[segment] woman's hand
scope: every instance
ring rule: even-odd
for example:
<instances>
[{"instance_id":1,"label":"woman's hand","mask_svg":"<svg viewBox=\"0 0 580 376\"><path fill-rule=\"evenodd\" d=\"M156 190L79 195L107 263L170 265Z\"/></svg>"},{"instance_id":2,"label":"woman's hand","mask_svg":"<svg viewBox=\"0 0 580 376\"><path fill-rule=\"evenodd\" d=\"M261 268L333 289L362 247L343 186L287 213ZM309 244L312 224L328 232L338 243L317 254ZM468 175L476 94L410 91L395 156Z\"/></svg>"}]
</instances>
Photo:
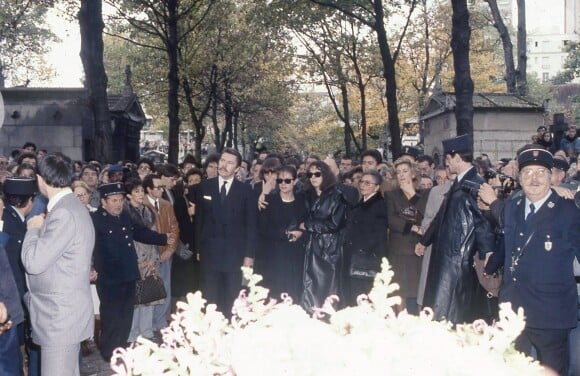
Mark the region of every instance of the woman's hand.
<instances>
[{"instance_id":1,"label":"woman's hand","mask_svg":"<svg viewBox=\"0 0 580 376\"><path fill-rule=\"evenodd\" d=\"M303 231L298 230L294 230L292 231L287 231L286 233L289 242L295 242L302 236L303 232Z\"/></svg>"}]
</instances>

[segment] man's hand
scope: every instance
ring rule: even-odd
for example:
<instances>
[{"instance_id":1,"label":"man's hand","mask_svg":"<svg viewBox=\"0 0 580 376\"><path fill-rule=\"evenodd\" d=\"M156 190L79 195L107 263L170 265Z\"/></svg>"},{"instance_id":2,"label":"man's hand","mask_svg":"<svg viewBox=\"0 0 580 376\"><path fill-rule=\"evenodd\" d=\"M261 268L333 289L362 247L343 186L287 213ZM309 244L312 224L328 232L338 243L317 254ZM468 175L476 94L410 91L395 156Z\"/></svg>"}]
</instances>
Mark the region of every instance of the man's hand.
<instances>
[{"instance_id":1,"label":"man's hand","mask_svg":"<svg viewBox=\"0 0 580 376\"><path fill-rule=\"evenodd\" d=\"M194 204L189 201L187 201L188 205L188 212L189 216L194 216L195 214L195 204Z\"/></svg>"},{"instance_id":2,"label":"man's hand","mask_svg":"<svg viewBox=\"0 0 580 376\"><path fill-rule=\"evenodd\" d=\"M419 242L418 242L415 247L415 251L414 251L417 256L423 256L425 252L426 246L425 246Z\"/></svg>"},{"instance_id":3,"label":"man's hand","mask_svg":"<svg viewBox=\"0 0 580 376\"><path fill-rule=\"evenodd\" d=\"M30 229L37 228L37 229L42 227L45 219L45 215L43 214L38 215L34 216L27 221L27 228Z\"/></svg>"},{"instance_id":4,"label":"man's hand","mask_svg":"<svg viewBox=\"0 0 580 376\"><path fill-rule=\"evenodd\" d=\"M0 302L0 324L4 323L7 320L8 316L7 308L3 302Z\"/></svg>"},{"instance_id":5,"label":"man's hand","mask_svg":"<svg viewBox=\"0 0 580 376\"><path fill-rule=\"evenodd\" d=\"M254 258L246 257L245 257L243 261L243 266L246 267L253 267L254 260L252 259Z\"/></svg>"},{"instance_id":6,"label":"man's hand","mask_svg":"<svg viewBox=\"0 0 580 376\"><path fill-rule=\"evenodd\" d=\"M573 200L574 198L575 192L569 189L559 186L552 186L551 188L560 196L565 199L568 199Z\"/></svg>"},{"instance_id":7,"label":"man's hand","mask_svg":"<svg viewBox=\"0 0 580 376\"><path fill-rule=\"evenodd\" d=\"M166 245L171 247L172 246L176 244L176 239L174 234L172 233L166 233L167 239L167 243Z\"/></svg>"},{"instance_id":8,"label":"man's hand","mask_svg":"<svg viewBox=\"0 0 580 376\"><path fill-rule=\"evenodd\" d=\"M7 309L3 302L0 302L0 335L11 328L12 326L12 322L9 318L8 314Z\"/></svg>"},{"instance_id":9,"label":"man's hand","mask_svg":"<svg viewBox=\"0 0 580 376\"><path fill-rule=\"evenodd\" d=\"M485 256L484 267L486 266L489 260L493 253L494 252L487 252Z\"/></svg>"},{"instance_id":10,"label":"man's hand","mask_svg":"<svg viewBox=\"0 0 580 376\"><path fill-rule=\"evenodd\" d=\"M98 272L97 274L96 270L92 269L90 272L89 277L90 282L94 282L96 281L98 277Z\"/></svg>"},{"instance_id":11,"label":"man's hand","mask_svg":"<svg viewBox=\"0 0 580 376\"><path fill-rule=\"evenodd\" d=\"M487 206L491 205L498 198L494 188L490 185L486 183L482 183L478 192L478 198Z\"/></svg>"}]
</instances>

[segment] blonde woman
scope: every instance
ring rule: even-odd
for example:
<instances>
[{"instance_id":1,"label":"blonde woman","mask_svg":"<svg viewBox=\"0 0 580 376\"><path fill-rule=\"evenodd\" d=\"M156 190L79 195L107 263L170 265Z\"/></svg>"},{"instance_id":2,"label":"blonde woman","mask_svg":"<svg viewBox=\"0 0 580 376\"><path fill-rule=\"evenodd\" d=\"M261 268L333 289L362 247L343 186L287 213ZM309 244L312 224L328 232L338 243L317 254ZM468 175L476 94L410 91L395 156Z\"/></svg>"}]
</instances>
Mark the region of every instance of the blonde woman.
<instances>
[{"instance_id":1,"label":"blonde woman","mask_svg":"<svg viewBox=\"0 0 580 376\"><path fill-rule=\"evenodd\" d=\"M389 236L387 248L389 261L395 273L394 279L400 286L399 294L403 300L399 308L401 310L406 308L410 313L418 313L416 299L421 267L421 258L414 253L416 243L420 240L420 227L426 204L427 194L422 191L418 190L417 175L415 163L409 157L402 157L394 162L396 183L398 187L394 190L385 192L387 204Z\"/></svg>"}]
</instances>

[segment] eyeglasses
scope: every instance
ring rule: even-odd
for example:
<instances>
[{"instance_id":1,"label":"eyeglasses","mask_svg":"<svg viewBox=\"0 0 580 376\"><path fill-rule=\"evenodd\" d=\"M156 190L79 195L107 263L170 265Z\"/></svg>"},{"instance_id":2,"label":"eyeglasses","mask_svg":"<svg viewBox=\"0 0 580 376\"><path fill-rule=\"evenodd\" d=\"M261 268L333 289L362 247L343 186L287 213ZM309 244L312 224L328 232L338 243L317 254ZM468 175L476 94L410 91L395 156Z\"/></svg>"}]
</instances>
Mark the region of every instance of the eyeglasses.
<instances>
[{"instance_id":1,"label":"eyeglasses","mask_svg":"<svg viewBox=\"0 0 580 376\"><path fill-rule=\"evenodd\" d=\"M360 180L359 184L362 185L377 185L377 183L373 182L374 181L364 180Z\"/></svg>"},{"instance_id":2,"label":"eyeglasses","mask_svg":"<svg viewBox=\"0 0 580 376\"><path fill-rule=\"evenodd\" d=\"M277 180L276 178L276 183L279 184L285 183L286 184L290 184L292 183L294 179L286 178L288 179L282 179L278 178Z\"/></svg>"},{"instance_id":3,"label":"eyeglasses","mask_svg":"<svg viewBox=\"0 0 580 376\"><path fill-rule=\"evenodd\" d=\"M307 172L307 178L317 177L318 178L322 176L322 173L320 172Z\"/></svg>"},{"instance_id":4,"label":"eyeglasses","mask_svg":"<svg viewBox=\"0 0 580 376\"><path fill-rule=\"evenodd\" d=\"M270 169L266 169L268 170L264 170L264 174L271 174L276 173L276 170Z\"/></svg>"},{"instance_id":5,"label":"eyeglasses","mask_svg":"<svg viewBox=\"0 0 580 376\"><path fill-rule=\"evenodd\" d=\"M532 176L536 176L539 178L544 178L550 175L550 171L548 169L542 168L536 170L530 169L526 169L524 168L520 173L524 178L528 179L532 177Z\"/></svg>"},{"instance_id":6,"label":"eyeglasses","mask_svg":"<svg viewBox=\"0 0 580 376\"><path fill-rule=\"evenodd\" d=\"M88 194L86 193L77 193L76 196L77 198L88 197Z\"/></svg>"}]
</instances>

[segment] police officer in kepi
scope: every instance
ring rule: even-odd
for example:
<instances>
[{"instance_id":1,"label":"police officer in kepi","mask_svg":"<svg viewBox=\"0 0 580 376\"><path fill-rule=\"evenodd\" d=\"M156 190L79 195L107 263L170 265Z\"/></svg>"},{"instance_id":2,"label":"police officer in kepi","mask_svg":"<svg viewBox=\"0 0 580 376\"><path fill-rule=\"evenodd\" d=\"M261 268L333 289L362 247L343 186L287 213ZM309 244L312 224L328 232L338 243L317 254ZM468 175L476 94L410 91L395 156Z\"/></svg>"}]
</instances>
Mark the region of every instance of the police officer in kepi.
<instances>
[{"instance_id":1,"label":"police officer in kepi","mask_svg":"<svg viewBox=\"0 0 580 376\"><path fill-rule=\"evenodd\" d=\"M530 355L533 346L541 363L562 375L568 375L569 361L569 336L571 329L577 326L577 294L573 266L574 257L580 260L580 211L574 204L573 200L567 200L559 196L550 188L551 172L554 163L552 154L544 149L532 148L521 152L518 157L520 181L524 195L507 201L504 210L505 258L504 279L500 294L500 301L511 302L514 310L523 307L526 320L525 329L516 341L516 349Z\"/></svg>"},{"instance_id":2,"label":"police officer in kepi","mask_svg":"<svg viewBox=\"0 0 580 376\"><path fill-rule=\"evenodd\" d=\"M113 351L117 347L126 346L132 322L136 290L136 280L140 277L133 240L148 244L163 245L176 241L165 234L161 234L133 223L128 211L124 209L125 201L125 189L122 183L112 183L100 186L99 191L101 199L101 205L96 212L91 214L95 228L95 245L94 258L95 268L98 273L96 284L100 302L101 331L101 341L100 352L104 359L109 361Z\"/></svg>"}]
</instances>

